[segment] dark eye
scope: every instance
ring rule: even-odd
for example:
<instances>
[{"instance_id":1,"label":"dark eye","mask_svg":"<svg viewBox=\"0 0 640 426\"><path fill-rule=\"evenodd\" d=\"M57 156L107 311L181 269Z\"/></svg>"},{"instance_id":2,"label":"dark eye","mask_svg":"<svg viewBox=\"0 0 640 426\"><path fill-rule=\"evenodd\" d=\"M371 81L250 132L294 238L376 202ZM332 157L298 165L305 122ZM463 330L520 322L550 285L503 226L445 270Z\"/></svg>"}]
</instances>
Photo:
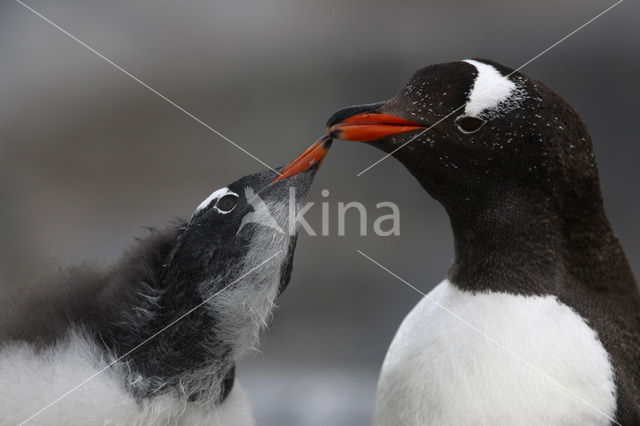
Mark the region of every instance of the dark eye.
<instances>
[{"instance_id":1,"label":"dark eye","mask_svg":"<svg viewBox=\"0 0 640 426\"><path fill-rule=\"evenodd\" d=\"M485 120L479 118L468 116L460 116L454 121L460 130L466 133L471 133L476 131L480 129L486 122Z\"/></svg>"},{"instance_id":2,"label":"dark eye","mask_svg":"<svg viewBox=\"0 0 640 426\"><path fill-rule=\"evenodd\" d=\"M233 194L227 194L218 200L215 206L219 211L223 213L227 213L234 209L237 203L238 196Z\"/></svg>"}]
</instances>

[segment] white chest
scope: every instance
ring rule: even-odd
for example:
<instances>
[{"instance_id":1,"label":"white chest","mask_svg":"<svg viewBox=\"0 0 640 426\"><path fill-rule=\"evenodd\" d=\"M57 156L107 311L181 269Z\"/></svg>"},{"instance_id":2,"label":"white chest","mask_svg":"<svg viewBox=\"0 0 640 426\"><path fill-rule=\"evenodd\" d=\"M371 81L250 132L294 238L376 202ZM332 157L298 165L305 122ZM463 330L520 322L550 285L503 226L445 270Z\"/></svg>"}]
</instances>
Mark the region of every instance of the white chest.
<instances>
[{"instance_id":1,"label":"white chest","mask_svg":"<svg viewBox=\"0 0 640 426\"><path fill-rule=\"evenodd\" d=\"M518 296L501 293L471 293L460 291L445 280L417 304L402 323L386 355L377 390L374 424L379 426L408 425L609 425L615 413L616 404L613 372L607 353L595 333L577 313L551 296L539 297ZM477 331L437 305L434 300L474 326Z\"/></svg>"}]
</instances>

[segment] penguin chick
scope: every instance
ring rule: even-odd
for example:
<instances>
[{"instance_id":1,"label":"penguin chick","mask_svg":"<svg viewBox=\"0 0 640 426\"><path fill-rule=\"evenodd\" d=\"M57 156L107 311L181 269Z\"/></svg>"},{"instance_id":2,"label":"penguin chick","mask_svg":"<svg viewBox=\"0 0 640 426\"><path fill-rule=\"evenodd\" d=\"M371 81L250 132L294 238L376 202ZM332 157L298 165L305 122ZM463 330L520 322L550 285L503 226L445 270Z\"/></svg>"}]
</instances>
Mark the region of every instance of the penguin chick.
<instances>
[{"instance_id":1,"label":"penguin chick","mask_svg":"<svg viewBox=\"0 0 640 426\"><path fill-rule=\"evenodd\" d=\"M324 137L287 168L246 176L214 192L199 205L190 219L151 233L128 250L115 265L105 270L82 266L63 271L50 281L3 303L0 320L0 424L16 424L29 420L29 424L99 425L197 424L233 426L254 424L245 393L234 382L236 361L256 347L260 330L268 324L277 296L289 283L296 240L295 215L291 215L290 202L298 210L305 199L316 172L328 150L331 140Z\"/></svg>"}]
</instances>

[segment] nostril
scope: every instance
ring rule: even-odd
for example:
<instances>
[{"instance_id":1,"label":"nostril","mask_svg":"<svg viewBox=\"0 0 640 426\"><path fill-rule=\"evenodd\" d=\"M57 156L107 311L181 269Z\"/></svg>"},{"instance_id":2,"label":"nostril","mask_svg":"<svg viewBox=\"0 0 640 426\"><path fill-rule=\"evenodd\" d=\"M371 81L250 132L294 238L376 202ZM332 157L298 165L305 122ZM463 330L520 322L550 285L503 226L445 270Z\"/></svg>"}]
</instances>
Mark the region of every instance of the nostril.
<instances>
[{"instance_id":1,"label":"nostril","mask_svg":"<svg viewBox=\"0 0 640 426\"><path fill-rule=\"evenodd\" d=\"M331 129L328 129L328 136L330 140L333 139L340 139L340 130L338 129L331 131Z\"/></svg>"}]
</instances>

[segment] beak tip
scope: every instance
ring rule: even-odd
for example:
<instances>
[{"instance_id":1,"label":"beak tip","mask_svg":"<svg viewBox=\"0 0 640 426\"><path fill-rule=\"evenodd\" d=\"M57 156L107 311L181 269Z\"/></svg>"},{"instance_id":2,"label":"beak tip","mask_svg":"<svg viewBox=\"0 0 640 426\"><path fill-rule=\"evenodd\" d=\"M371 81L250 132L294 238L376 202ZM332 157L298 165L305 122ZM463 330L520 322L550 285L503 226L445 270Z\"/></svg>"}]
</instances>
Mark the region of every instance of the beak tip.
<instances>
[{"instance_id":1,"label":"beak tip","mask_svg":"<svg viewBox=\"0 0 640 426\"><path fill-rule=\"evenodd\" d=\"M272 182L273 183L299 174L305 172L313 167L322 163L332 143L332 138L328 135L320 138L306 150L303 154L298 157L284 169L279 174Z\"/></svg>"}]
</instances>

